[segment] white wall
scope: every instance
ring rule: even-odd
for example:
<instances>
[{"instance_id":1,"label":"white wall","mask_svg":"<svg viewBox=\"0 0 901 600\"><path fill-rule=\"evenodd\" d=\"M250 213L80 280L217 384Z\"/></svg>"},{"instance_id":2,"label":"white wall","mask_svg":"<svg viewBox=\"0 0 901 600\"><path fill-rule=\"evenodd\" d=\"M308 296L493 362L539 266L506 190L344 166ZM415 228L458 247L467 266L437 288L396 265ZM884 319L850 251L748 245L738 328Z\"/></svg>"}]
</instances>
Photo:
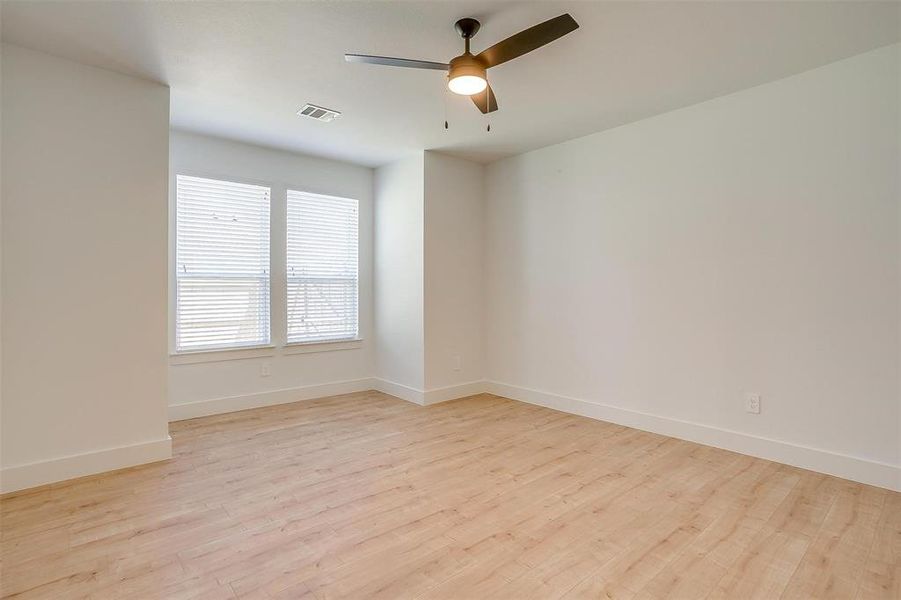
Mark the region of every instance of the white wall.
<instances>
[{"instance_id":1,"label":"white wall","mask_svg":"<svg viewBox=\"0 0 901 600\"><path fill-rule=\"evenodd\" d=\"M426 151L377 169L375 188L375 314L377 347L376 388L417 403L428 404L480 392L483 388L481 335L482 321L482 237L484 168L480 165L431 151Z\"/></svg>"},{"instance_id":2,"label":"white wall","mask_svg":"<svg viewBox=\"0 0 901 600\"><path fill-rule=\"evenodd\" d=\"M488 376L502 393L742 450L889 486L898 473L899 451L899 46L895 45L695 106L494 163L487 170L486 313ZM745 413L743 397L748 391L762 394L762 414Z\"/></svg>"},{"instance_id":3,"label":"white wall","mask_svg":"<svg viewBox=\"0 0 901 600\"><path fill-rule=\"evenodd\" d=\"M483 292L482 284L484 200L483 196L484 166L435 152L427 151L425 155L424 174L425 178L424 295L425 369L425 388L429 390L483 380L482 351L482 314Z\"/></svg>"},{"instance_id":4,"label":"white wall","mask_svg":"<svg viewBox=\"0 0 901 600\"><path fill-rule=\"evenodd\" d=\"M370 388L373 368L372 267L372 204L373 170L366 167L182 132L173 131L171 135L170 202L174 206L175 178L179 173L270 185L272 201L272 338L275 348L263 350L214 352L170 359L169 380L171 415L175 419ZM306 348L284 348L285 314L285 194L287 188L358 199L360 212L360 328L361 342L317 345ZM170 311L170 351L174 349L174 311ZM261 365L269 364L271 375L261 377ZM170 261L174 261L174 242L170 239Z\"/></svg>"},{"instance_id":5,"label":"white wall","mask_svg":"<svg viewBox=\"0 0 901 600\"><path fill-rule=\"evenodd\" d=\"M393 392L400 394L407 392L421 393L425 384L424 367L424 282L423 278L424 236L424 153L418 153L412 157L378 168L375 177L375 311L377 356L376 373L378 377L402 388Z\"/></svg>"},{"instance_id":6,"label":"white wall","mask_svg":"<svg viewBox=\"0 0 901 600\"><path fill-rule=\"evenodd\" d=\"M169 89L161 85L86 66L5 44L2 48L2 287L3 291L2 322L2 490L7 491L170 456L166 412L166 273L168 126Z\"/></svg>"}]
</instances>

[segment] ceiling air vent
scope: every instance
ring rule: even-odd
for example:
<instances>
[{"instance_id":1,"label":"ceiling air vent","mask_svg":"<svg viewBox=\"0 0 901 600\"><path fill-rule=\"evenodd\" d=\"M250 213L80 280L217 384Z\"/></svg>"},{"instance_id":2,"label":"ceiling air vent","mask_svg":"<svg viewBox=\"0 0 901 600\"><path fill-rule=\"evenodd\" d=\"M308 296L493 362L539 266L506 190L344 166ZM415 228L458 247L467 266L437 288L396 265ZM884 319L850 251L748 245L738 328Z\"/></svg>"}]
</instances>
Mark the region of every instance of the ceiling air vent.
<instances>
[{"instance_id":1,"label":"ceiling air vent","mask_svg":"<svg viewBox=\"0 0 901 600\"><path fill-rule=\"evenodd\" d=\"M334 110L310 104L306 104L296 113L300 116L308 117L317 120L325 122L330 122L340 117L341 113Z\"/></svg>"}]
</instances>

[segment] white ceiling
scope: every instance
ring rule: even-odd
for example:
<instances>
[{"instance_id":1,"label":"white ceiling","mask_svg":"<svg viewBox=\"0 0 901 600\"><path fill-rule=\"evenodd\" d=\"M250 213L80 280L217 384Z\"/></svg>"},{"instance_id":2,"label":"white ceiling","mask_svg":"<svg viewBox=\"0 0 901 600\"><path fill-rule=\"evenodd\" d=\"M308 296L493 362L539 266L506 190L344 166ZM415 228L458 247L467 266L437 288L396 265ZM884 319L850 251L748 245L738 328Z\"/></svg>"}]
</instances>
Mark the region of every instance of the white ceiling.
<instances>
[{"instance_id":1,"label":"white ceiling","mask_svg":"<svg viewBox=\"0 0 901 600\"><path fill-rule=\"evenodd\" d=\"M273 2L6 2L2 6L2 40L75 60L167 83L172 89L171 120L174 127L375 166L424 148L438 149L484 162L605 129L763 83L894 42L899 40L899 7L898 3L744 2ZM483 22L472 48L476 52L512 34L563 12L571 12L582 28L544 48L491 70L489 76L501 109L488 122L466 98L446 93L443 73L344 63L344 51L444 61L462 52L462 42L452 27L456 19L471 15ZM306 101L343 111L342 119L323 124L294 115ZM451 128L444 130L445 109Z\"/></svg>"}]
</instances>

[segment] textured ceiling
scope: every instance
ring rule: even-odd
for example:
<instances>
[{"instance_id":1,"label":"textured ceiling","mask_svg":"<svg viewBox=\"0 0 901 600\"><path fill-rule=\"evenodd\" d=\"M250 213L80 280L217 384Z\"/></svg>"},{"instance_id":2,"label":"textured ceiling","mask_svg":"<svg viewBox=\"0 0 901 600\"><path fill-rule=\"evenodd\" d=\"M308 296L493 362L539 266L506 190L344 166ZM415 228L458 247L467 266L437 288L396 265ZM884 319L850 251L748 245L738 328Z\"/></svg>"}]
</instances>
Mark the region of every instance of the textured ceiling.
<instances>
[{"instance_id":1,"label":"textured ceiling","mask_svg":"<svg viewBox=\"0 0 901 600\"><path fill-rule=\"evenodd\" d=\"M172 87L171 118L173 127L376 166L421 149L437 149L484 162L609 128L787 76L899 40L899 3L744 2L365 2L23 2L6 0L2 6L2 40L82 62L162 82ZM463 50L452 24L460 17L474 16L483 22L472 47L476 52L513 33L564 12L572 13L582 28L553 44L491 70L489 76L501 109L487 121L466 98L446 93L443 73L344 63L344 51L446 61ZM306 101L339 110L345 115L333 123L321 123L294 116Z\"/></svg>"}]
</instances>

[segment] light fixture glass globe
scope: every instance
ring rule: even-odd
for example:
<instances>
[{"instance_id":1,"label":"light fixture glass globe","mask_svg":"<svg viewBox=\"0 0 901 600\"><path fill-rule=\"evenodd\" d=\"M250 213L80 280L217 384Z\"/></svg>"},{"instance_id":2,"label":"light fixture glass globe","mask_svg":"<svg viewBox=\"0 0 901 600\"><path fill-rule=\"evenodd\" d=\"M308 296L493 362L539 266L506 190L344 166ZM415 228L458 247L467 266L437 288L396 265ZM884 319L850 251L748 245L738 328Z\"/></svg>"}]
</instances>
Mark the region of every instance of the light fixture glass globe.
<instances>
[{"instance_id":1,"label":"light fixture glass globe","mask_svg":"<svg viewBox=\"0 0 901 600\"><path fill-rule=\"evenodd\" d=\"M461 75L448 80L448 86L449 90L457 94L470 96L482 92L487 86L487 81L483 78L473 75Z\"/></svg>"}]
</instances>

